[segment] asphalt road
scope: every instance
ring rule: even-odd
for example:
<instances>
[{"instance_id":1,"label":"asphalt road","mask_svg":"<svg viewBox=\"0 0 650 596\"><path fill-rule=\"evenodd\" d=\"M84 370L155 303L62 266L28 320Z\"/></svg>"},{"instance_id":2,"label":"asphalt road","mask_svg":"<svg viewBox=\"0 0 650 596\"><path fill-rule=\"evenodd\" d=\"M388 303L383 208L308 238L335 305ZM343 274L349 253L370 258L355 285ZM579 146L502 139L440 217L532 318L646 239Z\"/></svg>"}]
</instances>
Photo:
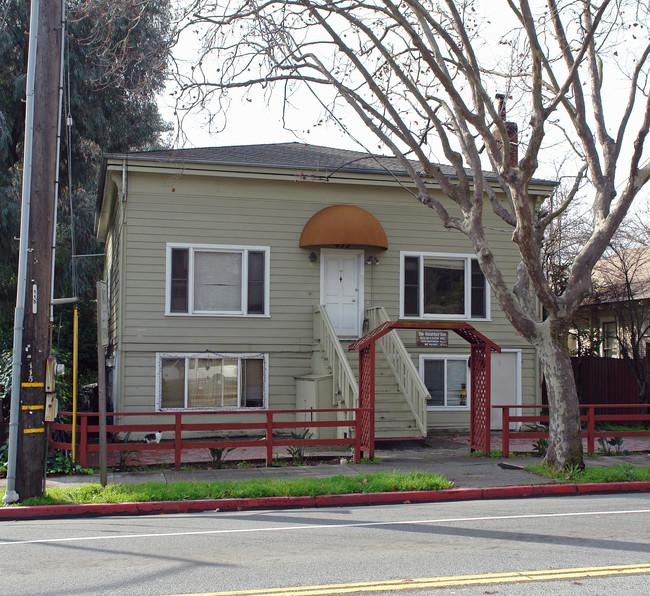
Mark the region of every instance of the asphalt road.
<instances>
[{"instance_id":1,"label":"asphalt road","mask_svg":"<svg viewBox=\"0 0 650 596\"><path fill-rule=\"evenodd\" d=\"M0 522L0 594L100 594L125 595L209 593L252 589L254 594L500 594L650 594L650 494L632 495L596 496L300 510L209 512L185 515L8 522Z\"/></svg>"}]
</instances>

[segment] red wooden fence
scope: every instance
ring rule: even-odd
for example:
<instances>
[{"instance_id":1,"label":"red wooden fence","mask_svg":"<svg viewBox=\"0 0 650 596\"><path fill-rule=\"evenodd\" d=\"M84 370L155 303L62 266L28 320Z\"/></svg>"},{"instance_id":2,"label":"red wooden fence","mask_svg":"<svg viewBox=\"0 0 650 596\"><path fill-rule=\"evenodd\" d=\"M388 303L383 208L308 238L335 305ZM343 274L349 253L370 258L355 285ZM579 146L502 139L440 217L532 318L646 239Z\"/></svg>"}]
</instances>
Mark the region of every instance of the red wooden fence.
<instances>
[{"instance_id":1,"label":"red wooden fence","mask_svg":"<svg viewBox=\"0 0 650 596\"><path fill-rule=\"evenodd\" d=\"M286 446L328 445L346 445L354 447L354 461L359 462L362 444L360 428L363 408L342 409L276 410L243 412L238 410L237 415L263 418L253 422L223 422L189 423L183 422L183 416L233 416L233 412L119 412L107 413L108 418L140 417L151 418L152 422L131 424L107 424L106 431L123 433L134 432L154 433L158 431L175 433L173 441L163 441L159 443L125 442L107 443L107 451L173 450L175 467L180 469L182 449L237 447L265 447L267 466L272 464L274 448ZM79 421L77 425L79 462L82 467L87 467L88 453L99 453L99 445L89 442L89 434L99 432L98 422L91 424L89 419L98 420L98 412L82 412L77 414ZM275 430L318 428L347 427L351 429L349 438L313 439L296 439L292 437L274 437ZM232 439L182 437L184 431L223 432L259 430L261 436ZM347 420L293 421L279 420L274 416L302 414L338 413L351 412L354 418ZM72 447L71 442L54 440L54 431L72 432L72 421L49 423L50 447L69 451ZM173 419L173 422L155 422L160 416ZM72 412L60 412L61 416L72 416Z\"/></svg>"},{"instance_id":2,"label":"red wooden fence","mask_svg":"<svg viewBox=\"0 0 650 596\"><path fill-rule=\"evenodd\" d=\"M586 424L586 429L582 433L583 438L587 438L587 450L589 454L595 453L595 439L602 438L641 436L650 436L650 429L631 431L595 431L595 422L617 422L631 425L650 422L650 416L647 405L639 404L619 404L615 407L599 404L581 404L580 408L584 413L581 417L581 421ZM502 409L502 420L503 424L502 437L502 449L503 457L509 457L510 422L525 423L549 424L549 415L527 415L515 416L510 414L510 409L531 409L548 410L548 405L493 405L495 409ZM548 431L541 431L521 432L517 431L513 435L517 438L548 438ZM611 410L623 410L624 414L616 413ZM606 412L601 414L596 414L596 410Z\"/></svg>"}]
</instances>

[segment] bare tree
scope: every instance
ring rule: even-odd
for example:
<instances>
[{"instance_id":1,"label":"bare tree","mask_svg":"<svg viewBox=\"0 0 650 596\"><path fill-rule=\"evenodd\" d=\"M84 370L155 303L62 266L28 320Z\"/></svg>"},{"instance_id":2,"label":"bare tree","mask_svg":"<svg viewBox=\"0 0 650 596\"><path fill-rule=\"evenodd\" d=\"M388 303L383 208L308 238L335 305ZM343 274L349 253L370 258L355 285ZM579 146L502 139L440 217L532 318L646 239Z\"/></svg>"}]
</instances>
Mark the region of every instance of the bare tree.
<instances>
[{"instance_id":1,"label":"bare tree","mask_svg":"<svg viewBox=\"0 0 650 596\"><path fill-rule=\"evenodd\" d=\"M537 350L547 384L550 408L550 437L546 463L558 467L583 464L578 402L567 346L567 334L573 314L591 288L590 273L639 192L650 176L650 166L642 162L650 120L648 68L648 6L631 0L569 1L552 0L532 4L526 0L483 3L470 0L231 0L194 0L189 4L176 33L197 35L203 47L186 77L179 73L178 108L218 110L234 89L259 87L284 93L286 109L304 88L312 92L331 118L337 118L344 103L400 162L415 183L415 198L435 211L445 226L468 236L493 292L511 323ZM541 256L543 234L576 195L586 175L590 182L592 233L574 259L562 293L555 293L545 274ZM555 123L579 158L567 196L553 211L539 210L538 197L529 192L540 160L557 142ZM490 245L484 221L485 210L492 210L512 231L512 240L522 256L516 283L509 285ZM494 92L501 92L525 123L518 145L503 106L494 106ZM615 109L606 109L603 86L620 79L623 72L628 90L619 94ZM443 160L453 167L453 176L438 164ZM448 199L440 201L438 188Z\"/></svg>"},{"instance_id":2,"label":"bare tree","mask_svg":"<svg viewBox=\"0 0 650 596\"><path fill-rule=\"evenodd\" d=\"M594 268L595 290L589 301L591 305L602 305L616 315L616 324L612 339L615 343L620 355L628 364L639 389L639 403L650 403L650 361L643 363L650 358L650 289L650 227L642 220L637 220L620 229L612 241L606 255Z\"/></svg>"},{"instance_id":3,"label":"bare tree","mask_svg":"<svg viewBox=\"0 0 650 596\"><path fill-rule=\"evenodd\" d=\"M126 90L133 98L150 96L151 90L162 89L170 48L171 0L67 0L68 17L77 43L84 49L85 59L83 70L97 89L115 87Z\"/></svg>"}]
</instances>

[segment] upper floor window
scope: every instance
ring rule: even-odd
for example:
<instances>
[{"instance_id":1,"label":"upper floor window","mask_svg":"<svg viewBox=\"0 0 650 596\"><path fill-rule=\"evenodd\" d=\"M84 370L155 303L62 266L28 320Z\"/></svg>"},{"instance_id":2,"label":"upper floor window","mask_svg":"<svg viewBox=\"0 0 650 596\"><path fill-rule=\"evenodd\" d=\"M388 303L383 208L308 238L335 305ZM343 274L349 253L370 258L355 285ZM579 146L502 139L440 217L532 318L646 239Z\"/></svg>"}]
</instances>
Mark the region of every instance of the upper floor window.
<instances>
[{"instance_id":1,"label":"upper floor window","mask_svg":"<svg viewBox=\"0 0 650 596\"><path fill-rule=\"evenodd\" d=\"M468 255L450 255L435 253L403 253L401 255L401 317L409 317L431 319L489 319L489 296L488 285L476 259Z\"/></svg>"},{"instance_id":2,"label":"upper floor window","mask_svg":"<svg viewBox=\"0 0 650 596\"><path fill-rule=\"evenodd\" d=\"M167 314L203 314L241 316L261 316L268 315L269 262L269 247L260 247L167 244L167 287L166 310Z\"/></svg>"}]
</instances>

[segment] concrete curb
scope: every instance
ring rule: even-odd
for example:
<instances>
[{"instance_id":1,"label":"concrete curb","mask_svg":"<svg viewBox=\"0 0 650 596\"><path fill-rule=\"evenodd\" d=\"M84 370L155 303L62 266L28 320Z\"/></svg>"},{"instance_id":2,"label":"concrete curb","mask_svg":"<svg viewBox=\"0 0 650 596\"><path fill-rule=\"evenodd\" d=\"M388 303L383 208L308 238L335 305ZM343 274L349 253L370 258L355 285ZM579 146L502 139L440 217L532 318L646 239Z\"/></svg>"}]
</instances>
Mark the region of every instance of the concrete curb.
<instances>
[{"instance_id":1,"label":"concrete curb","mask_svg":"<svg viewBox=\"0 0 650 596\"><path fill-rule=\"evenodd\" d=\"M334 507L378 505L383 504L437 502L535 497L638 492L650 492L650 481L579 484L562 484L453 489L434 491L419 491L288 497L284 496L243 499L216 499L158 502L103 503L72 505L16 506L0 507L0 521L70 517L89 517L123 515L127 516L181 513L208 511L228 511L249 509Z\"/></svg>"}]
</instances>

